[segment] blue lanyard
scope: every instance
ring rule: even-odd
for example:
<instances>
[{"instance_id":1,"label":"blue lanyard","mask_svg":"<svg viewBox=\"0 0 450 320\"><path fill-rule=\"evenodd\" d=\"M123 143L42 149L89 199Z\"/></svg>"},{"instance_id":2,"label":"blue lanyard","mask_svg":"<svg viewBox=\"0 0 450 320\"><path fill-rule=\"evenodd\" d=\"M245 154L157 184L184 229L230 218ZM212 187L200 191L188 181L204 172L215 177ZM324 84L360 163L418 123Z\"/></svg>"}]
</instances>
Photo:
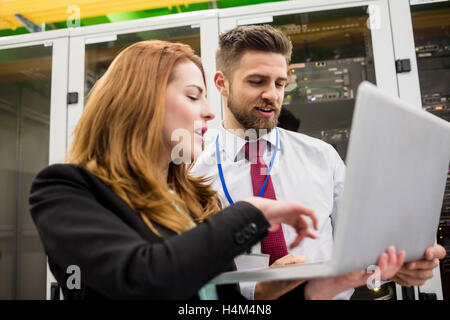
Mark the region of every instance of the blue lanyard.
<instances>
[{"instance_id":1,"label":"blue lanyard","mask_svg":"<svg viewBox=\"0 0 450 320\"><path fill-rule=\"evenodd\" d=\"M223 173L222 166L220 158L219 139L219 135L217 135L216 142L216 154L217 164L219 175L221 182L223 190L227 199L230 204L234 204L234 202L231 197L228 191ZM278 128L275 128L276 134L276 143L274 152L272 158L270 162L268 171L264 182L262 186L258 195L260 197L262 197L264 193L266 187L267 181L270 175L276 155L278 148L278 144L279 140L278 135Z\"/></svg>"}]
</instances>

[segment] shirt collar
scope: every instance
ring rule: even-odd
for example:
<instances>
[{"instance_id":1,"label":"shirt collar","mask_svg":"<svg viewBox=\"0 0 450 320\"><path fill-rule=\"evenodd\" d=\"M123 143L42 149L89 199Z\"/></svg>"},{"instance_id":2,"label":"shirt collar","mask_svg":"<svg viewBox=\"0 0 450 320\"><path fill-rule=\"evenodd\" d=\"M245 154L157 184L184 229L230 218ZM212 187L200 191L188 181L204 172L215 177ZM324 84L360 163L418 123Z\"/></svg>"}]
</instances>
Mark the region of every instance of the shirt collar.
<instances>
[{"instance_id":1,"label":"shirt collar","mask_svg":"<svg viewBox=\"0 0 450 320\"><path fill-rule=\"evenodd\" d=\"M246 142L248 141L238 136L227 130L223 126L223 122L221 122L219 129L219 147L221 151L225 152L226 156L234 161L240 158L240 154L242 151L242 157L244 153L243 149ZM273 150L276 145L276 130L274 129L259 138L268 141L268 150ZM280 148L280 142L278 145L278 151Z\"/></svg>"}]
</instances>

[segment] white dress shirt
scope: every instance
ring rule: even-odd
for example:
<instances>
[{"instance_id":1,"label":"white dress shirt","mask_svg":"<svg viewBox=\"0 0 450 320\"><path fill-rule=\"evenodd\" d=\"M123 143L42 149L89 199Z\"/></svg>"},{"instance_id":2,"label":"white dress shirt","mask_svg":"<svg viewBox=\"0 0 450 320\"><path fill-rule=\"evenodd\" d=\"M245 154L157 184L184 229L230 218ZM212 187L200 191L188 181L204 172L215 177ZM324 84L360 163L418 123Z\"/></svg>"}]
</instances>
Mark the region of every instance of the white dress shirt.
<instances>
[{"instance_id":1,"label":"white dress shirt","mask_svg":"<svg viewBox=\"0 0 450 320\"><path fill-rule=\"evenodd\" d=\"M317 139L298 133L278 128L279 138L278 151L270 174L277 199L282 200L294 201L314 210L318 223L317 239L304 238L299 246L289 251L306 257L306 262L316 262L330 260L333 244L333 228L338 200L342 194L345 171L345 165L335 149L329 144ZM234 202L253 196L253 191L250 170L250 162L245 158L244 147L246 140L235 135L224 129L222 125L219 130L219 147L224 178L229 194ZM219 177L216 156L216 143L210 143L197 160L191 171L192 175L208 177L213 189L217 190L220 196L224 207L229 205ZM268 142L263 158L268 167L276 144L276 129L260 137ZM254 282L240 283L242 294L249 299L254 299ZM291 244L296 237L296 233L292 227L282 224L287 247ZM340 294L334 298L348 299L354 291L350 290ZM252 253L260 253L260 243L252 248Z\"/></svg>"}]
</instances>

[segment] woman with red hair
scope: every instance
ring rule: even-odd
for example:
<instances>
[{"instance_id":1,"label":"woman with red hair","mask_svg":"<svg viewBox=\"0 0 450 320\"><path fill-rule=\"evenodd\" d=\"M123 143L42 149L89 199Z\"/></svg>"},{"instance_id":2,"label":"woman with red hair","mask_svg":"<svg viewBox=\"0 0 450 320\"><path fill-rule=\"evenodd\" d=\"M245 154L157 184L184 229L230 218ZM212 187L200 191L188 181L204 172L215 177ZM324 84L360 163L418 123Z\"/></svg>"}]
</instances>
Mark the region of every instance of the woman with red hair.
<instances>
[{"instance_id":1,"label":"woman with red hair","mask_svg":"<svg viewBox=\"0 0 450 320\"><path fill-rule=\"evenodd\" d=\"M210 280L222 272L233 270L233 258L244 252L264 237L271 226L286 223L294 227L298 233L297 245L304 236L314 237L308 230L304 215L316 222L313 211L294 203L275 201L259 198L251 198L221 211L217 195L204 181L189 174L188 165L201 151L207 122L215 117L207 104L205 78L200 59L188 45L154 40L135 43L121 52L114 60L107 71L91 90L83 114L74 131L74 139L65 164L50 165L38 174L32 186L30 198L31 212L47 254L50 268L62 288L65 299L184 299L197 298L197 292ZM67 267L77 265L81 273L81 287L73 290L67 287ZM240 296L236 286L218 286L219 298ZM182 152L172 152L180 144L172 138L182 132Z\"/></svg>"}]
</instances>

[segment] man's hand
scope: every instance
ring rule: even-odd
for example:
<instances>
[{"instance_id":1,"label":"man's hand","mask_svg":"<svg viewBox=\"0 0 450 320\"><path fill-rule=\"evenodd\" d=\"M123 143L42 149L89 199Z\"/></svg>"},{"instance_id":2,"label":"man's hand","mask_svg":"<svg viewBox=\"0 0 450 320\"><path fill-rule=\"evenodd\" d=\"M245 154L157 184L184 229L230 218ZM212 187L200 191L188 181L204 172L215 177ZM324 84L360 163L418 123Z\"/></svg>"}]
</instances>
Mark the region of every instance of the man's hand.
<instances>
[{"instance_id":1,"label":"man's hand","mask_svg":"<svg viewBox=\"0 0 450 320\"><path fill-rule=\"evenodd\" d=\"M423 259L407 263L396 273L392 280L398 284L404 286L420 286L424 285L427 280L433 278L433 269L439 265L439 259L443 259L446 255L446 249L440 245L435 245L428 248L425 253L425 258Z\"/></svg>"},{"instance_id":2,"label":"man's hand","mask_svg":"<svg viewBox=\"0 0 450 320\"><path fill-rule=\"evenodd\" d=\"M280 281L257 282L255 286L254 299L257 300L269 300L278 299L279 297L295 288L306 281L304 280L284 280ZM307 259L303 256L301 256L291 253L275 261L271 266L277 266L293 264L302 263Z\"/></svg>"}]
</instances>

